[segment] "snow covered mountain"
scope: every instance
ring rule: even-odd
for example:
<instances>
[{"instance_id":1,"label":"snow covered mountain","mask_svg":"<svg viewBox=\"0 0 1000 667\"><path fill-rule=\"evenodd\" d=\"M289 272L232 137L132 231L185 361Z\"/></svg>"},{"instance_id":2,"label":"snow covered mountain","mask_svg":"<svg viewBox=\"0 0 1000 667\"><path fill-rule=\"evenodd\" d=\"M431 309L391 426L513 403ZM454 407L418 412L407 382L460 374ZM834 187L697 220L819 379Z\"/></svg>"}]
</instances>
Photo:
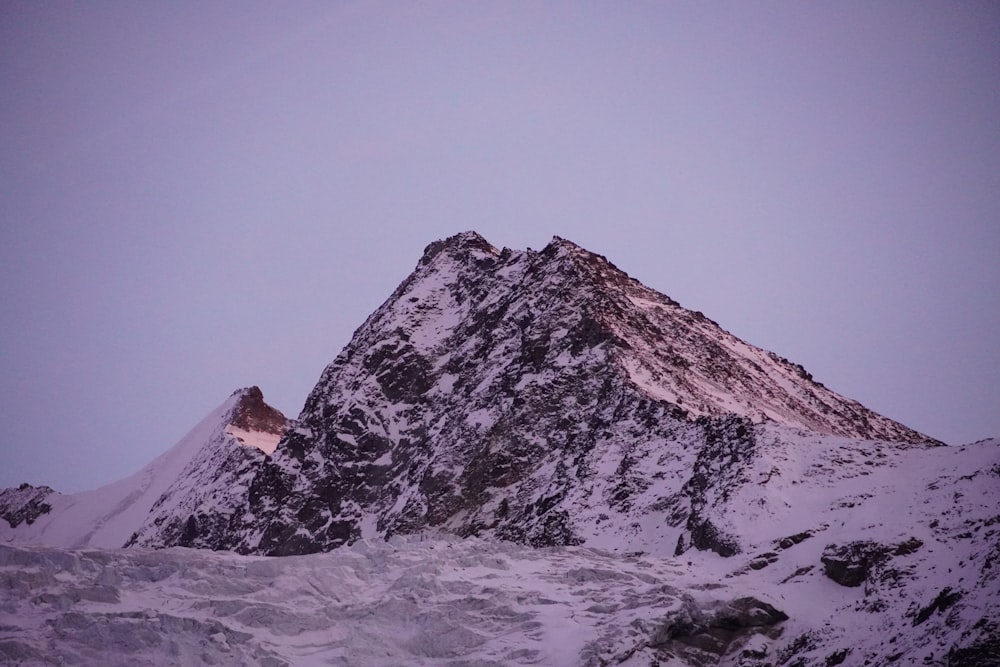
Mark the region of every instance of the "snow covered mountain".
<instances>
[{"instance_id":1,"label":"snow covered mountain","mask_svg":"<svg viewBox=\"0 0 1000 667\"><path fill-rule=\"evenodd\" d=\"M67 497L30 485L0 493L0 541L57 546L0 546L0 661L36 663L178 664L509 665L819 667L901 664L986 667L1000 664L1000 439L949 448L821 386L802 367L734 338L711 321L631 279L605 259L557 237L540 252L499 250L472 232L430 244L414 271L364 324L322 375L294 424L265 405L258 389L239 391L180 443L134 476L96 491ZM169 548L178 546L237 551L245 555ZM129 544L124 552L81 548Z\"/></svg>"},{"instance_id":2,"label":"snow covered mountain","mask_svg":"<svg viewBox=\"0 0 1000 667\"><path fill-rule=\"evenodd\" d=\"M272 452L290 422L279 412L265 403L259 387L238 390L203 420L173 447L133 475L95 490L65 495L48 488L23 485L19 488L0 490L0 536L0 542L36 543L62 547L121 547L127 544L145 544L153 533L161 543L188 545L195 535L224 530L226 526L217 524L197 526L191 521L191 508L209 506L215 503L225 506L246 502L246 491L249 479L268 453Z\"/></svg>"},{"instance_id":3,"label":"snow covered mountain","mask_svg":"<svg viewBox=\"0 0 1000 667\"><path fill-rule=\"evenodd\" d=\"M716 464L706 457L723 455L767 425L803 429L816 434L872 439L871 449L933 444L930 439L817 384L803 368L739 340L709 320L632 279L603 258L557 237L540 252L500 250L470 231L429 245L415 270L356 332L348 346L323 372L298 421L251 483L250 503L237 531L215 546L244 552L282 555L329 550L359 539L436 529L460 535L493 536L537 546L585 544L670 554L689 545L720 550L741 548L708 519L693 472Z\"/></svg>"}]
</instances>

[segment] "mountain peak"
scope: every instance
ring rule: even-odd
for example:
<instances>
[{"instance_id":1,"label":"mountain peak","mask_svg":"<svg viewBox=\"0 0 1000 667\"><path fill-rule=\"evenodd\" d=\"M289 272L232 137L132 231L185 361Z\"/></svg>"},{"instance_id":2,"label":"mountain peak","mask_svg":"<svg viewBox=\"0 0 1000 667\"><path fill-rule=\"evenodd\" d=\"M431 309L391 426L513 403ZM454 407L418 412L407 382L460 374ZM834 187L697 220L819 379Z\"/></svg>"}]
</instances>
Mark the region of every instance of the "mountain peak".
<instances>
[{"instance_id":1,"label":"mountain peak","mask_svg":"<svg viewBox=\"0 0 1000 667\"><path fill-rule=\"evenodd\" d=\"M430 244L415 271L398 288L384 305L361 327L345 352L367 354L366 372L375 371L384 392L415 399L434 387L439 375L447 376L459 357L465 364L505 365L509 373L537 372L544 368L557 375L576 365L585 350L610 363L605 372L624 372L638 390L652 398L669 403L692 418L735 414L758 422L766 420L827 434L911 442L931 442L928 438L827 389L802 368L773 353L740 340L701 313L685 309L669 297L638 282L607 259L557 235L540 251L498 250L477 232L464 232ZM323 373L322 388L306 405L312 407L329 386L339 362ZM526 356L532 360L529 368L509 364ZM477 351L471 357L462 351L475 344ZM523 377L511 378L515 386L523 386Z\"/></svg>"},{"instance_id":2,"label":"mountain peak","mask_svg":"<svg viewBox=\"0 0 1000 667\"><path fill-rule=\"evenodd\" d=\"M410 532L433 526L464 535L485 532L501 538L536 545L582 543L589 530L612 540L604 529L576 522L572 509L590 493L607 495L623 517L635 510L631 468L689 455L701 448L716 452L718 440L752 449L755 428L763 422L824 435L910 443L929 442L926 437L818 384L799 366L735 338L712 321L633 279L606 259L557 236L541 251L497 250L476 232L466 232L429 245L419 265L357 331L349 344L325 370L307 400L299 419L255 478L249 514L257 518L235 547L275 555L324 550L362 538ZM694 519L685 543L702 546L724 541ZM663 521L681 521L675 511L664 509Z\"/></svg>"},{"instance_id":3,"label":"mountain peak","mask_svg":"<svg viewBox=\"0 0 1000 667\"><path fill-rule=\"evenodd\" d=\"M465 255L471 253L484 253L488 255L498 255L499 251L488 242L485 238L475 231L466 231L450 236L445 239L432 242L425 249L419 265L423 266L427 264L442 251L449 251L453 254Z\"/></svg>"},{"instance_id":4,"label":"mountain peak","mask_svg":"<svg viewBox=\"0 0 1000 667\"><path fill-rule=\"evenodd\" d=\"M545 248L551 248L557 250L565 250L588 254L594 254L572 241L557 235L553 235L549 243Z\"/></svg>"},{"instance_id":5,"label":"mountain peak","mask_svg":"<svg viewBox=\"0 0 1000 667\"><path fill-rule=\"evenodd\" d=\"M269 455L273 453L282 435L292 423L285 415L265 402L262 391L256 385L235 391L231 398L237 399L229 413L228 422L224 427L225 433L234 438L242 445L254 447Z\"/></svg>"},{"instance_id":6,"label":"mountain peak","mask_svg":"<svg viewBox=\"0 0 1000 667\"><path fill-rule=\"evenodd\" d=\"M288 426L289 420L278 410L265 402L262 391L256 385L235 391L233 396L239 396L232 410L229 425L238 429L280 436Z\"/></svg>"}]
</instances>

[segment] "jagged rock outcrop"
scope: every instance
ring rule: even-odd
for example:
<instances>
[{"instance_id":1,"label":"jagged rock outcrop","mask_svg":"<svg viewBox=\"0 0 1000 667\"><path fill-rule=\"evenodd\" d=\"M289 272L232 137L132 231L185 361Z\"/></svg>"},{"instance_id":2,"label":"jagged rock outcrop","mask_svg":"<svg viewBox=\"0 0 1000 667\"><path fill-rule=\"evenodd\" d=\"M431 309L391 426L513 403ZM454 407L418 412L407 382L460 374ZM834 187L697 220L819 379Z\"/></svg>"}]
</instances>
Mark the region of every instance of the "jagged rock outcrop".
<instances>
[{"instance_id":1,"label":"jagged rock outcrop","mask_svg":"<svg viewBox=\"0 0 1000 667\"><path fill-rule=\"evenodd\" d=\"M887 545L869 541L858 541L839 546L828 544L821 558L825 575L842 586L853 587L859 586L868 580L888 561L894 556L904 556L912 553L921 547L923 543L914 537L895 545Z\"/></svg>"},{"instance_id":2,"label":"jagged rock outcrop","mask_svg":"<svg viewBox=\"0 0 1000 667\"><path fill-rule=\"evenodd\" d=\"M291 423L280 411L267 404L264 400L262 391L258 387L254 386L243 391L243 395L234 409L225 429L226 433L234 437L243 444L259 449L268 455L272 453L281 437L288 429Z\"/></svg>"},{"instance_id":3,"label":"jagged rock outcrop","mask_svg":"<svg viewBox=\"0 0 1000 667\"><path fill-rule=\"evenodd\" d=\"M51 506L47 500L54 492L49 486L35 486L25 483L16 488L0 489L0 518L6 521L12 529L23 523L30 525L40 516L51 511Z\"/></svg>"},{"instance_id":4,"label":"jagged rock outcrop","mask_svg":"<svg viewBox=\"0 0 1000 667\"><path fill-rule=\"evenodd\" d=\"M266 403L261 389L255 385L242 391L240 398L232 410L232 415L228 420L229 426L247 431L251 431L279 436L283 435L289 425L289 421L280 411Z\"/></svg>"},{"instance_id":5,"label":"jagged rock outcrop","mask_svg":"<svg viewBox=\"0 0 1000 667\"><path fill-rule=\"evenodd\" d=\"M767 603L752 597L744 597L729 601L722 601L700 606L689 595L678 610L669 615L651 635L647 645L665 659L679 653L687 664L716 664L729 652L732 645L743 643L753 634L764 634L773 639L781 634L780 622L788 620L788 615Z\"/></svg>"}]
</instances>

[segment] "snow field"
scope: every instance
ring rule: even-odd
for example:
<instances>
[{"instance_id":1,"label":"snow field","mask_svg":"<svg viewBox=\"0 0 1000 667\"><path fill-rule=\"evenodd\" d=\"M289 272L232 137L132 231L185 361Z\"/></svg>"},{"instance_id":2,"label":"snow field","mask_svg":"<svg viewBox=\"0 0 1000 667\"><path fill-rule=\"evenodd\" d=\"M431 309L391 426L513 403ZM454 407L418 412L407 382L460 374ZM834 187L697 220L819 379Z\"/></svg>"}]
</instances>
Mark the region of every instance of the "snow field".
<instances>
[{"instance_id":1,"label":"snow field","mask_svg":"<svg viewBox=\"0 0 1000 667\"><path fill-rule=\"evenodd\" d=\"M475 540L395 538L392 542L363 542L326 554L276 559L182 549L66 551L42 547L0 547L0 579L6 583L0 596L0 661L20 661L24 664L161 664L372 665L596 665L646 641L639 627L651 627L680 603L680 593L661 582L677 576L675 565L624 559L590 549L578 548L534 550L516 545Z\"/></svg>"}]
</instances>

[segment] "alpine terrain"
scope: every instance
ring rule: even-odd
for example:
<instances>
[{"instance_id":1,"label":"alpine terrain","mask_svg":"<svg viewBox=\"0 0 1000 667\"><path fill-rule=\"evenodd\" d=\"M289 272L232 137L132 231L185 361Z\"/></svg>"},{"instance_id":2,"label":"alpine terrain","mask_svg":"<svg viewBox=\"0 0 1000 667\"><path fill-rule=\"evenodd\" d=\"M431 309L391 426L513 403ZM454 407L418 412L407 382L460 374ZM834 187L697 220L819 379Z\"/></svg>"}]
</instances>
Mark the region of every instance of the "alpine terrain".
<instances>
[{"instance_id":1,"label":"alpine terrain","mask_svg":"<svg viewBox=\"0 0 1000 667\"><path fill-rule=\"evenodd\" d=\"M498 249L469 231L429 245L413 271L324 370L295 423L265 404L258 388L238 391L180 443L134 476L96 491L68 496L26 485L0 494L0 658L17 663L452 665L724 665L750 667L860 665L999 665L1000 656L1000 440L948 447L823 387L801 366L738 339L704 316L633 280L609 261L557 236L542 251Z\"/></svg>"},{"instance_id":2,"label":"alpine terrain","mask_svg":"<svg viewBox=\"0 0 1000 667\"><path fill-rule=\"evenodd\" d=\"M193 526L192 513L198 508L212 507L216 503L224 507L244 502L251 474L274 449L290 422L278 411L265 403L260 388L253 387L238 391L204 419L177 444L139 471L126 478L92 491L65 495L48 488L24 484L19 488L0 491L0 541L33 542L62 547L93 547L116 548L135 543L144 544L146 534L156 533L160 542L187 546L192 534L225 530L225 526Z\"/></svg>"}]
</instances>

